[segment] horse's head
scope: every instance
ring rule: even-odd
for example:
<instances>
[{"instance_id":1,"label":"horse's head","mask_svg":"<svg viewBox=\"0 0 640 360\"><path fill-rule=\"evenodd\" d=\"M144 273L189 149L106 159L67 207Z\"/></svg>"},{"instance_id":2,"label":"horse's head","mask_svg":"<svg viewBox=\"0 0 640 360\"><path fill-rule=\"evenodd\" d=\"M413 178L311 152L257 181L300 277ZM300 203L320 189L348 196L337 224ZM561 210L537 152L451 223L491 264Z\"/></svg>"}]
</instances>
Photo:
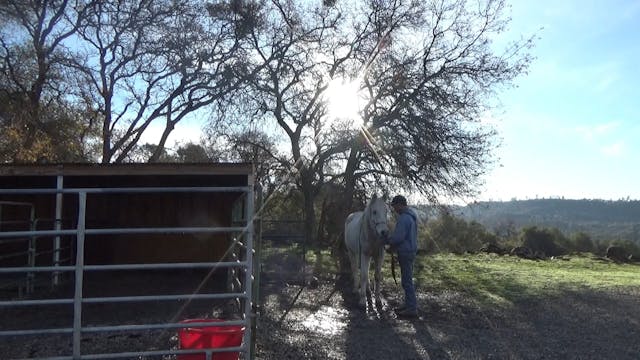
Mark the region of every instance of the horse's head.
<instances>
[{"instance_id":1,"label":"horse's head","mask_svg":"<svg viewBox=\"0 0 640 360\"><path fill-rule=\"evenodd\" d=\"M386 238L389 234L388 217L388 208L385 202L384 198L374 195L370 201L366 208L366 212L365 217L369 227L374 231L376 236L380 239Z\"/></svg>"}]
</instances>

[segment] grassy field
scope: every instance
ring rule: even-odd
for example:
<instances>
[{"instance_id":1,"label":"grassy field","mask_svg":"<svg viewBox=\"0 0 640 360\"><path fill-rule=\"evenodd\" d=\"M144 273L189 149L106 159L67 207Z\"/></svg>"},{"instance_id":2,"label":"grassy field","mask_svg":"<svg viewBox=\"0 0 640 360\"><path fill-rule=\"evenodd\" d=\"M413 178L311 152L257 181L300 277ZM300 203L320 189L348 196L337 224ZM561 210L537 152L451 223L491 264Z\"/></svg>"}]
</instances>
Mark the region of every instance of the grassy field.
<instances>
[{"instance_id":1,"label":"grassy field","mask_svg":"<svg viewBox=\"0 0 640 360\"><path fill-rule=\"evenodd\" d=\"M513 256L501 256L481 253L464 255L444 254L417 255L414 274L418 291L422 290L437 293L451 291L464 293L469 299L483 305L508 305L516 301L560 295L567 292L586 291L609 291L624 288L633 288L640 289L640 263L620 264L588 254L568 256L560 258L536 261L523 259ZM322 251L321 264L322 271L337 272L336 263L328 251ZM383 277L388 286L395 286L391 275L390 256L386 255ZM317 257L312 251L308 251L306 257L307 264L316 264ZM400 270L396 262L396 275L400 282Z\"/></svg>"},{"instance_id":2,"label":"grassy field","mask_svg":"<svg viewBox=\"0 0 640 360\"><path fill-rule=\"evenodd\" d=\"M640 288L640 264L618 264L588 255L582 256L569 256L559 259L552 259L541 261L526 260L511 256L499 256L492 254L459 255L447 254L419 256L416 262L415 276L418 288L428 289L435 292L446 291L454 291L463 292L481 304L500 304L505 305L523 299L558 295L564 292L591 290L611 290L628 287ZM392 281L388 273L387 280Z\"/></svg>"}]
</instances>

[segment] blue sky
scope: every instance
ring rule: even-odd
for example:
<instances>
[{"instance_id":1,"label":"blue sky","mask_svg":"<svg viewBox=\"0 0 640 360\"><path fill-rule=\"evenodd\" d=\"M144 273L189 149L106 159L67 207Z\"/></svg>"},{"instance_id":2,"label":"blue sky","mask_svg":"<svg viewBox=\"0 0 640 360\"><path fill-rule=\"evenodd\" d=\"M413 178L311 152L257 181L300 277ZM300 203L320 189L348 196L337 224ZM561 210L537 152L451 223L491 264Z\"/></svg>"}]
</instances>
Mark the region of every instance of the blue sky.
<instances>
[{"instance_id":1,"label":"blue sky","mask_svg":"<svg viewBox=\"0 0 640 360\"><path fill-rule=\"evenodd\" d=\"M536 33L540 36L532 53L535 57L528 74L516 79L517 88L502 90L499 95L502 107L492 116L502 140L502 145L497 151L498 165L486 178L486 185L477 200L500 200L560 197L571 199L640 199L640 4L640 0L588 1L520 1L511 1L511 27L504 37L513 38Z\"/></svg>"}]
</instances>

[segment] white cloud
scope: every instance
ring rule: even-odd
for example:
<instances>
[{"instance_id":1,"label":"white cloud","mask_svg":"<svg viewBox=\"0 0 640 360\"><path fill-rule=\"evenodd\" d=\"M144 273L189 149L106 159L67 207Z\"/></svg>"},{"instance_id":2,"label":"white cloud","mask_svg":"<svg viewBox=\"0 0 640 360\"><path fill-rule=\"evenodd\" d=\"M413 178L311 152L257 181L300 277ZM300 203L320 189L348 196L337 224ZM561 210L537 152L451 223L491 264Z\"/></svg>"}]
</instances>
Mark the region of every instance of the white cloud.
<instances>
[{"instance_id":1,"label":"white cloud","mask_svg":"<svg viewBox=\"0 0 640 360\"><path fill-rule=\"evenodd\" d=\"M602 153L608 156L616 157L622 155L623 152L625 147L624 142L620 141L619 141L601 148Z\"/></svg>"},{"instance_id":2,"label":"white cloud","mask_svg":"<svg viewBox=\"0 0 640 360\"><path fill-rule=\"evenodd\" d=\"M202 124L195 123L189 122L191 123L178 124L173 131L170 138L179 144L189 142L198 143L203 135Z\"/></svg>"},{"instance_id":3,"label":"white cloud","mask_svg":"<svg viewBox=\"0 0 640 360\"><path fill-rule=\"evenodd\" d=\"M599 124L581 125L576 127L575 131L582 136L585 140L590 141L603 136L612 132L620 126L620 122L616 121L611 121L611 122Z\"/></svg>"},{"instance_id":4,"label":"white cloud","mask_svg":"<svg viewBox=\"0 0 640 360\"><path fill-rule=\"evenodd\" d=\"M621 64L616 61L609 61L607 62L593 65L588 67L584 70L594 83L594 89L601 93L609 91L614 85L620 81Z\"/></svg>"},{"instance_id":5,"label":"white cloud","mask_svg":"<svg viewBox=\"0 0 640 360\"><path fill-rule=\"evenodd\" d=\"M558 59L554 61L550 60L540 65L540 69L543 83L563 83L570 88L578 89L582 92L588 93L589 88L596 93L601 94L610 91L620 80L620 72L621 64L617 61L609 61L597 63L580 63L576 65L570 65L571 59Z\"/></svg>"},{"instance_id":6,"label":"white cloud","mask_svg":"<svg viewBox=\"0 0 640 360\"><path fill-rule=\"evenodd\" d=\"M203 133L202 128L202 124L196 121L180 121L175 127L167 139L166 147L172 148L188 142L199 143ZM143 144L147 143L158 144L164 130L165 124L159 121L155 121L149 125L141 137L139 144Z\"/></svg>"},{"instance_id":7,"label":"white cloud","mask_svg":"<svg viewBox=\"0 0 640 360\"><path fill-rule=\"evenodd\" d=\"M605 92L608 90L619 81L619 77L617 71L613 70L615 71L599 74L597 75L599 79L594 87L597 91L601 92Z\"/></svg>"}]
</instances>

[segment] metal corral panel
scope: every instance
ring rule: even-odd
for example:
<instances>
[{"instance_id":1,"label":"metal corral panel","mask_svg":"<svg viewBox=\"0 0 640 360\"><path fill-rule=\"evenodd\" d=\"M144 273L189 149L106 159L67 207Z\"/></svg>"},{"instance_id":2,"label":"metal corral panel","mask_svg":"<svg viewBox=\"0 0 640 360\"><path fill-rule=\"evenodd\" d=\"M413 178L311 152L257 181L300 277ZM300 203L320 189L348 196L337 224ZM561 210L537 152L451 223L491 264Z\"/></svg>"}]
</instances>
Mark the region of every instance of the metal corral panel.
<instances>
[{"instance_id":1,"label":"metal corral panel","mask_svg":"<svg viewBox=\"0 0 640 360\"><path fill-rule=\"evenodd\" d=\"M253 346L255 323L255 282L253 249L254 191L252 164L78 164L0 165L0 283L0 307L0 353L7 358L37 357L45 359L141 358L199 353L209 358L215 353L224 351L239 352L249 359ZM177 346L171 333L187 327L181 320L187 321L188 328L212 326L201 318L208 315L217 316L216 325L243 327L242 343L198 348ZM51 286L36 287L40 280L48 281ZM17 297L11 292L18 288Z\"/></svg>"},{"instance_id":2,"label":"metal corral panel","mask_svg":"<svg viewBox=\"0 0 640 360\"><path fill-rule=\"evenodd\" d=\"M237 187L253 185L252 164L221 163L217 164L90 164L0 165L0 189L55 189L61 178L63 188L150 188ZM181 227L228 227L232 225L231 212L235 202L242 196L244 192L190 192L161 191L140 193L89 193L87 199L87 228L138 228ZM230 234L188 234L156 234L90 235L86 241L86 264L177 262L192 261L221 261L230 242ZM56 203L56 193L36 194L1 194L0 201L33 204L36 219L40 219L41 228L46 226L53 228ZM64 194L62 204L62 228L75 228L78 210L77 194ZM26 219L26 207L4 206L0 215L0 220ZM12 265L16 261L24 263L26 259L14 259L3 263ZM9 252L16 250L7 244L0 252ZM7 231L9 225L6 221L1 226ZM47 246L51 243L41 242Z\"/></svg>"}]
</instances>

